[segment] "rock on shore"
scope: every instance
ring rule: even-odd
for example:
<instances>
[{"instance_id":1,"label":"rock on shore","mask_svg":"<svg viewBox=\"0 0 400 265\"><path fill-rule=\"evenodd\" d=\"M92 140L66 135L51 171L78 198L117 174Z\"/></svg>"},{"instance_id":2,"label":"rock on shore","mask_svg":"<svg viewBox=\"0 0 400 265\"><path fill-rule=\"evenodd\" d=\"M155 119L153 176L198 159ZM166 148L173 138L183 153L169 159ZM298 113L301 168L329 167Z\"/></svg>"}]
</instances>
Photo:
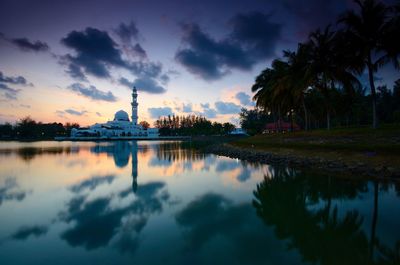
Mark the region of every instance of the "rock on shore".
<instances>
[{"instance_id":1,"label":"rock on shore","mask_svg":"<svg viewBox=\"0 0 400 265\"><path fill-rule=\"evenodd\" d=\"M205 148L205 152L228 157L256 163L285 165L298 168L313 168L335 172L382 178L400 178L400 172L398 169L387 167L372 167L364 163L346 163L342 161L333 160L329 160L321 158L316 158L302 157L290 155L281 155L264 151L257 150L246 148L237 147L227 144L215 144L217 145L212 145Z\"/></svg>"}]
</instances>

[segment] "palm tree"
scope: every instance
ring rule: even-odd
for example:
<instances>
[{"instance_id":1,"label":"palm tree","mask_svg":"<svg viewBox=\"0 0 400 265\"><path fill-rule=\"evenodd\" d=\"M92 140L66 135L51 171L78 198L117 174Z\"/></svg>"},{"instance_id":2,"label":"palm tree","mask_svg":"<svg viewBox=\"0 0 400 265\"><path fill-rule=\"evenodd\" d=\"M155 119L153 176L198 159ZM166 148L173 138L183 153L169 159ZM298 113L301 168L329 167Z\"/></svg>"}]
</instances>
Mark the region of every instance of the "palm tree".
<instances>
[{"instance_id":1,"label":"palm tree","mask_svg":"<svg viewBox=\"0 0 400 265\"><path fill-rule=\"evenodd\" d=\"M395 35L391 35L393 29L390 17L390 8L380 2L373 0L354 0L361 10L357 13L353 10L348 11L339 19L339 23L346 25L346 34L349 38L347 50L351 50L354 54L354 58L360 58L361 62L357 69L362 70L367 69L372 100L373 118L373 128L377 128L378 124L378 120L376 106L376 92L374 80L374 73L392 58L398 64L397 58L399 46L392 48L392 45L388 44L388 40L393 40ZM397 53L390 49L397 50Z\"/></svg>"},{"instance_id":2,"label":"palm tree","mask_svg":"<svg viewBox=\"0 0 400 265\"><path fill-rule=\"evenodd\" d=\"M284 51L283 54L284 59L278 59L274 60L270 68L265 69L256 79L255 83L252 87L252 91L256 93L253 98L256 102L256 106L272 112L278 114L278 127L280 127L281 114L286 112L290 113L291 120L293 120L293 111L297 109L301 106L303 108L305 116L305 129L308 130L308 112L305 103L305 93L312 81L312 79L308 73L308 57L309 59L308 48L306 45L300 44L296 52Z\"/></svg>"},{"instance_id":3,"label":"palm tree","mask_svg":"<svg viewBox=\"0 0 400 265\"><path fill-rule=\"evenodd\" d=\"M280 123L282 112L283 112L291 108L291 101L289 92L289 88L286 82L285 82L287 75L288 66L287 62L277 59L273 61L271 67L273 68L268 68L262 71L260 75L256 77L255 83L252 87L252 92L256 93L253 98L256 102L256 106L259 107L265 111L271 112L274 116L278 113L278 118L274 119L278 124L278 128L280 131Z\"/></svg>"},{"instance_id":4,"label":"palm tree","mask_svg":"<svg viewBox=\"0 0 400 265\"><path fill-rule=\"evenodd\" d=\"M348 57L346 51L342 46L344 36L341 31L332 31L329 24L323 31L318 29L310 34L308 43L310 60L308 67L309 75L313 76L312 85L324 96L325 102L327 122L327 129L330 130L330 118L333 107L331 103L330 95L339 83L345 90L351 93L355 87L361 86L360 85L359 81L351 71L347 60L343 59Z\"/></svg>"},{"instance_id":5,"label":"palm tree","mask_svg":"<svg viewBox=\"0 0 400 265\"><path fill-rule=\"evenodd\" d=\"M286 84L289 88L289 92L292 100L292 104L294 109L301 107L303 108L304 118L305 130L308 130L308 110L305 103L305 97L308 89L311 85L313 80L313 76L309 70L309 45L299 44L296 52L284 51L284 56L287 60L288 66L287 76L285 80Z\"/></svg>"}]
</instances>

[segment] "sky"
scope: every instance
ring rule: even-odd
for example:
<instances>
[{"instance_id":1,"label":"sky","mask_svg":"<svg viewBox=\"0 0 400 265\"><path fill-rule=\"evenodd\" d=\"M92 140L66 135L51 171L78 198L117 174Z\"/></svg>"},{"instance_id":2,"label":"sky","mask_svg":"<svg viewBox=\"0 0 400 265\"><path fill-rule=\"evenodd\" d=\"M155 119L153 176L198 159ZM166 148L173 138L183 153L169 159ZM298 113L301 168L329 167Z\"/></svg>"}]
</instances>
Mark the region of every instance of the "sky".
<instances>
[{"instance_id":1,"label":"sky","mask_svg":"<svg viewBox=\"0 0 400 265\"><path fill-rule=\"evenodd\" d=\"M240 108L253 108L251 88L256 76L286 49L295 49L298 43L305 40L310 32L331 23L335 24L338 15L355 6L351 0L281 0L211 0L196 1L182 0L156 1L152 0L116 0L112 1L98 0L42 0L38 1L24 0L0 0L0 122L14 122L28 115L35 120L45 122L75 122L85 125L112 120L115 112L121 109L130 113L131 87L136 85L139 95L139 121L146 120L152 124L158 117L170 114L181 115L195 114L204 116L214 121L237 123ZM392 86L396 77L393 69L385 68L378 72L378 85Z\"/></svg>"}]
</instances>

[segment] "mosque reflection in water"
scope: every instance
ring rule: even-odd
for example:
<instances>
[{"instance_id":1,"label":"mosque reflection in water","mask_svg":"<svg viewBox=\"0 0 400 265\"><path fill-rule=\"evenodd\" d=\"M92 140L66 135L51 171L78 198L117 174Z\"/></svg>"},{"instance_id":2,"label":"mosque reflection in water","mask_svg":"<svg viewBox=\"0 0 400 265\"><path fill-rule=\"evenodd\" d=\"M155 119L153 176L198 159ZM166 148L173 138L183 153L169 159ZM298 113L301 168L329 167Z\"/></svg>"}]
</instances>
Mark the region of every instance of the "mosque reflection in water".
<instances>
[{"instance_id":1,"label":"mosque reflection in water","mask_svg":"<svg viewBox=\"0 0 400 265\"><path fill-rule=\"evenodd\" d=\"M138 143L135 141L116 141L111 144L103 145L96 145L90 148L91 153L99 154L104 153L108 155L113 157L115 165L120 168L125 168L128 164L131 156L131 163L132 191L136 193L138 186L137 182L138 174L138 151L139 153ZM142 145L139 152L145 153L148 147L146 145Z\"/></svg>"},{"instance_id":2,"label":"mosque reflection in water","mask_svg":"<svg viewBox=\"0 0 400 265\"><path fill-rule=\"evenodd\" d=\"M19 169L17 175L9 177L15 170L10 166L10 171L0 170L0 220L3 228L0 232L0 264L27 264L37 256L47 257L37 264L122 264L129 263L152 264L310 264L332 265L337 264L400 264L400 237L398 226L400 219L400 182L354 179L308 170L300 170L274 165L259 165L203 153L182 142L115 141L95 143L74 143L62 145L34 146L26 145L16 148L0 148L0 160L5 167L12 164ZM43 171L33 170L39 165L48 168L50 177L46 178ZM47 248L68 258L64 261ZM20 255L20 248L33 251ZM43 242L52 247L43 248ZM32 185L36 181L39 185Z\"/></svg>"}]
</instances>

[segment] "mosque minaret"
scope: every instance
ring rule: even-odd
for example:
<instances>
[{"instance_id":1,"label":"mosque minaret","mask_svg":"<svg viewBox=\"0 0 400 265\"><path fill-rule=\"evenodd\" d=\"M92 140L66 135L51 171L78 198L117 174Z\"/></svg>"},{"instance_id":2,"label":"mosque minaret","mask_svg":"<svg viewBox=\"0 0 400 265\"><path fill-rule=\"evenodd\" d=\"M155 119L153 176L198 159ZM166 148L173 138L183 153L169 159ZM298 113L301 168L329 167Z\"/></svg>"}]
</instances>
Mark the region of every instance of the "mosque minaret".
<instances>
[{"instance_id":1,"label":"mosque minaret","mask_svg":"<svg viewBox=\"0 0 400 265\"><path fill-rule=\"evenodd\" d=\"M159 138L159 133L157 128L144 128L142 125L138 124L138 93L136 87L132 87L131 115L131 119L130 121L128 113L122 110L117 111L114 116L114 119L105 123L97 123L88 127L84 128L75 129L75 128L71 130L71 138L81 139L85 138L116 139L131 139L154 138Z\"/></svg>"},{"instance_id":2,"label":"mosque minaret","mask_svg":"<svg viewBox=\"0 0 400 265\"><path fill-rule=\"evenodd\" d=\"M133 87L132 94L132 100L131 104L132 108L132 114L131 119L133 124L136 125L137 125L138 117L138 107L137 96L138 96L136 87Z\"/></svg>"}]
</instances>

